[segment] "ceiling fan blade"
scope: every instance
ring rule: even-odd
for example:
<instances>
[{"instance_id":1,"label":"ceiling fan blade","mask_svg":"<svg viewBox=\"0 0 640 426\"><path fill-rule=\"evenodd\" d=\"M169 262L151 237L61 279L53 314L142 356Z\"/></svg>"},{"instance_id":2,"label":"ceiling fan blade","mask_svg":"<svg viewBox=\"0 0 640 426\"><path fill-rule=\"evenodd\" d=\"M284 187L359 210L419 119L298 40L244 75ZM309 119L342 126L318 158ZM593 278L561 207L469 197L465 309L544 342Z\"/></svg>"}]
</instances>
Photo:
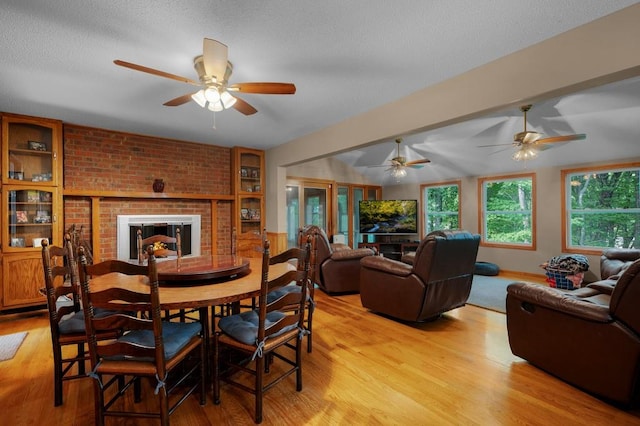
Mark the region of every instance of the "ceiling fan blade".
<instances>
[{"instance_id":1,"label":"ceiling fan blade","mask_svg":"<svg viewBox=\"0 0 640 426\"><path fill-rule=\"evenodd\" d=\"M499 143L501 144L496 144L482 145L478 146L479 148L492 147L501 146L514 145L514 143Z\"/></svg>"},{"instance_id":2,"label":"ceiling fan blade","mask_svg":"<svg viewBox=\"0 0 640 426\"><path fill-rule=\"evenodd\" d=\"M550 143L565 142L577 140L582 140L586 139L586 134L575 134L571 135L557 136L539 139L535 142L537 146Z\"/></svg>"},{"instance_id":3,"label":"ceiling fan blade","mask_svg":"<svg viewBox=\"0 0 640 426\"><path fill-rule=\"evenodd\" d=\"M183 95L166 102L162 105L167 106L179 106L184 104L192 100L191 95L192 97L193 93L189 93L184 95Z\"/></svg>"},{"instance_id":4,"label":"ceiling fan blade","mask_svg":"<svg viewBox=\"0 0 640 426\"><path fill-rule=\"evenodd\" d=\"M169 73L151 68L128 62L120 60L114 60L114 64L127 68L134 70L139 71L158 76L186 83L199 86L200 83L188 78Z\"/></svg>"},{"instance_id":5,"label":"ceiling fan blade","mask_svg":"<svg viewBox=\"0 0 640 426\"><path fill-rule=\"evenodd\" d=\"M216 40L205 38L203 42L203 62L206 74L211 77L215 77L218 83L222 83L224 80L227 68L228 56L228 47L224 44Z\"/></svg>"},{"instance_id":6,"label":"ceiling fan blade","mask_svg":"<svg viewBox=\"0 0 640 426\"><path fill-rule=\"evenodd\" d=\"M251 115L256 113L257 111L255 108L245 101L240 98L236 97L235 96L236 101L233 106L233 108L242 113L245 115Z\"/></svg>"},{"instance_id":7,"label":"ceiling fan blade","mask_svg":"<svg viewBox=\"0 0 640 426\"><path fill-rule=\"evenodd\" d=\"M414 166L428 163L432 162L428 159L418 159L420 160L416 160L410 161L405 163L405 166Z\"/></svg>"},{"instance_id":8,"label":"ceiling fan blade","mask_svg":"<svg viewBox=\"0 0 640 426\"><path fill-rule=\"evenodd\" d=\"M296 86L291 83L263 82L253 82L251 83L240 83L234 84L228 87L228 90L244 93L267 94L296 94Z\"/></svg>"},{"instance_id":9,"label":"ceiling fan blade","mask_svg":"<svg viewBox=\"0 0 640 426\"><path fill-rule=\"evenodd\" d=\"M496 151L492 152L489 154L487 155L494 155L511 149L511 147L506 147L501 149L500 149Z\"/></svg>"}]
</instances>

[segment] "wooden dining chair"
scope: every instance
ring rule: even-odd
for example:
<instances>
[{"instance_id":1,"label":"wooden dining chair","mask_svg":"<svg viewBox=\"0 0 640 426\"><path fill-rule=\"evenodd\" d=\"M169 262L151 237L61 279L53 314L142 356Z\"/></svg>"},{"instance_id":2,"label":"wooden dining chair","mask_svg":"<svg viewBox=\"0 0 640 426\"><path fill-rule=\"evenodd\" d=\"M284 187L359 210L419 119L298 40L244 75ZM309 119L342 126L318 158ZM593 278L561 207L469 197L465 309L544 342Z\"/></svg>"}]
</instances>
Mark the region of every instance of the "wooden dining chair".
<instances>
[{"instance_id":1,"label":"wooden dining chair","mask_svg":"<svg viewBox=\"0 0 640 426\"><path fill-rule=\"evenodd\" d=\"M309 282L310 280L307 299L305 305L307 310L307 314L305 317L305 326L308 332L307 337L307 352L312 353L313 323L313 316L316 304L315 301L315 284L317 281L317 274L319 274L317 262L318 257L317 250L318 234L316 229L311 230L308 228L299 228L298 244L301 249L309 241L311 245L311 249L309 261Z\"/></svg>"},{"instance_id":2,"label":"wooden dining chair","mask_svg":"<svg viewBox=\"0 0 640 426\"><path fill-rule=\"evenodd\" d=\"M146 250L149 245L154 245L154 252L156 257L161 257L176 256L178 259L182 257L182 246L180 229L179 226L176 230L176 236L172 237L167 235L159 234L154 235L143 238L143 234L141 229L138 229L137 234L138 263L142 265L147 257Z\"/></svg>"},{"instance_id":3,"label":"wooden dining chair","mask_svg":"<svg viewBox=\"0 0 640 426\"><path fill-rule=\"evenodd\" d=\"M147 258L146 251L150 245L154 247L154 255L156 258L173 256L179 259L182 257L182 245L180 228L178 226L175 237L162 234L157 234L142 238L143 233L141 229L137 229L137 240L138 262L141 266ZM196 321L200 319L192 316L199 311L195 310L188 310L181 309L176 312L165 311L165 319L173 319L177 318L183 322L187 320Z\"/></svg>"},{"instance_id":4,"label":"wooden dining chair","mask_svg":"<svg viewBox=\"0 0 640 426\"><path fill-rule=\"evenodd\" d=\"M83 312L80 305L78 270L73 246L71 241L71 237L68 233L64 235L64 243L62 247L50 246L47 239L42 240L42 262L44 273L46 295L53 352L54 372L54 405L59 407L63 402L63 381L77 379L86 377L85 364L88 359L88 355L85 351L86 338ZM63 351L63 347L75 346L74 352L67 350Z\"/></svg>"},{"instance_id":5,"label":"wooden dining chair","mask_svg":"<svg viewBox=\"0 0 640 426\"><path fill-rule=\"evenodd\" d=\"M105 261L88 266L82 246L79 250L79 277L82 287L82 298L85 315L85 324L92 370L89 375L94 378L95 425L103 425L106 416L123 417L146 417L159 418L162 425L169 425L169 415L199 387L201 405L205 405L205 356L202 325L198 322L174 322L162 321L159 297L159 287L156 262L152 246L147 249L147 266L142 266L116 260ZM149 286L149 292L139 292L114 286L94 292L91 284L96 277L114 273L143 276ZM133 383L135 401L140 400L140 378L149 378L159 399L159 410L155 412L142 411L126 405L122 398ZM106 341L97 339L98 334L115 330L122 331L122 335L116 339ZM95 316L98 308L111 310L123 308L123 303L128 311L100 317Z\"/></svg>"},{"instance_id":6,"label":"wooden dining chair","mask_svg":"<svg viewBox=\"0 0 640 426\"><path fill-rule=\"evenodd\" d=\"M214 403L220 404L220 382L223 381L255 395L255 422L259 424L262 420L263 393L289 375L296 373L296 391L302 391L302 337L306 332L304 325L305 304L308 284L309 259L312 246L309 242L304 249L295 247L270 258L269 241L264 241L261 288L257 309L221 318L218 323L218 330L215 334L214 355ZM289 270L278 277L269 280L268 275L270 265L294 261L303 267ZM287 292L271 302L267 302L267 294L290 284L293 280L300 284L301 292ZM284 371L270 367L266 360L272 361L279 360L285 365ZM247 374L253 377L253 386L248 386L241 376Z\"/></svg>"},{"instance_id":7,"label":"wooden dining chair","mask_svg":"<svg viewBox=\"0 0 640 426\"><path fill-rule=\"evenodd\" d=\"M263 250L263 243L266 237L266 229L263 234L255 231L246 232L238 235L235 226L232 231L231 248L231 255L249 258L261 258ZM254 297L240 302L232 303L228 303L218 306L212 306L212 318L219 318L233 314L240 310L249 309L255 309L258 303Z\"/></svg>"},{"instance_id":8,"label":"wooden dining chair","mask_svg":"<svg viewBox=\"0 0 640 426\"><path fill-rule=\"evenodd\" d=\"M308 271L309 283L305 303L305 307L307 311L305 317L305 328L307 331L307 352L312 353L312 335L313 316L315 308L314 291L314 263L317 256L317 249L316 244L318 235L314 232L305 232L304 228L299 229L298 244L299 248L303 249L308 242L311 245L309 261L309 273ZM267 295L267 303L277 299L287 292L300 292L302 290L298 282L292 282L290 284L269 292ZM297 268L305 266L298 263Z\"/></svg>"}]
</instances>

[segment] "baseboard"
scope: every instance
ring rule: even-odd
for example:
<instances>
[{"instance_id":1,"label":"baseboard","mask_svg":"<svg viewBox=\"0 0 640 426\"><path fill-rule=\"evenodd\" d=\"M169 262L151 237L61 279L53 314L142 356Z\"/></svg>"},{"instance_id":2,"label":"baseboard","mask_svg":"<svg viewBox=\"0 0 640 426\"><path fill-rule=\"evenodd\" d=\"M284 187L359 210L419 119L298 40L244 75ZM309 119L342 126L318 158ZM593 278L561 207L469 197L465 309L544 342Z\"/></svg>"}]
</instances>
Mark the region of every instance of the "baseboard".
<instances>
[{"instance_id":1,"label":"baseboard","mask_svg":"<svg viewBox=\"0 0 640 426\"><path fill-rule=\"evenodd\" d=\"M516 271L504 270L501 269L498 276L505 278L522 278L531 281L543 283L546 283L546 275L542 274L538 274L527 272Z\"/></svg>"}]
</instances>

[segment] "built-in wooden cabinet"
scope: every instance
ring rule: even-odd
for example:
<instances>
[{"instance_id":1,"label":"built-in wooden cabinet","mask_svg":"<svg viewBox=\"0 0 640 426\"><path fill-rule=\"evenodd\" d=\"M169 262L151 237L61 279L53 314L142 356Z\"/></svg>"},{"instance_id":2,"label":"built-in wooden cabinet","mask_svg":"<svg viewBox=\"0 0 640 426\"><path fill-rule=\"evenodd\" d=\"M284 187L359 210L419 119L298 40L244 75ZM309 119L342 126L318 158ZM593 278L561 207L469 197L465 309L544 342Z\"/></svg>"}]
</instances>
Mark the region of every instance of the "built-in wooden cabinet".
<instances>
[{"instance_id":1,"label":"built-in wooden cabinet","mask_svg":"<svg viewBox=\"0 0 640 426\"><path fill-rule=\"evenodd\" d=\"M265 218L264 220L265 210L264 188L265 178L264 174L265 166L264 151L238 147L234 147L232 155L233 157L233 163L232 172L234 176L233 183L233 190L236 198L235 202L234 225L239 236L246 233L261 233L264 228Z\"/></svg>"},{"instance_id":2,"label":"built-in wooden cabinet","mask_svg":"<svg viewBox=\"0 0 640 426\"><path fill-rule=\"evenodd\" d=\"M239 147L234 147L232 153L232 160L233 192L235 197L233 221L235 244L235 254L247 257L255 257L259 255L260 245L260 236L264 229L266 208L264 195L265 183L265 166L264 151Z\"/></svg>"},{"instance_id":3,"label":"built-in wooden cabinet","mask_svg":"<svg viewBox=\"0 0 640 426\"><path fill-rule=\"evenodd\" d=\"M9 114L1 114L1 137L1 169L2 215L1 226L2 276L0 309L10 309L47 303L38 290L43 286L41 256L41 241L46 238L50 243L59 245L62 239L62 207L61 192L62 170L62 122L55 120Z\"/></svg>"}]
</instances>

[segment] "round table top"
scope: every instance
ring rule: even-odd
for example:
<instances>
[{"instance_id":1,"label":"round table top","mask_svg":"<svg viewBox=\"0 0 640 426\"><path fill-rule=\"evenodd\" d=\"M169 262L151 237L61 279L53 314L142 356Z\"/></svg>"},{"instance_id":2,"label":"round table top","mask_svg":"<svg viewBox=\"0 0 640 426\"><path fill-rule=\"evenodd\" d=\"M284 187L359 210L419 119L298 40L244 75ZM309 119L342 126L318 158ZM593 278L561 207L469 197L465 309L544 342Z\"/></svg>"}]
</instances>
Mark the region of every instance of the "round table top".
<instances>
[{"instance_id":1,"label":"round table top","mask_svg":"<svg viewBox=\"0 0 640 426\"><path fill-rule=\"evenodd\" d=\"M160 287L159 294L161 309L173 310L177 309L198 308L221 305L259 296L261 287L261 276L262 258L250 258L249 263L249 273L226 281L215 280L209 284L199 282L195 285L169 286ZM126 275L118 273L111 273L93 277L90 284L93 291L98 291L113 287L127 288L134 291L143 292L149 292L148 277L137 275ZM279 276L294 267L288 263L282 263L269 266L269 279ZM188 272L184 271L186 281L188 281ZM200 273L196 270L192 273L196 276Z\"/></svg>"},{"instance_id":2,"label":"round table top","mask_svg":"<svg viewBox=\"0 0 640 426\"><path fill-rule=\"evenodd\" d=\"M214 280L219 280L232 279L249 273L250 265L249 259L237 256L229 255L212 255L208 256L203 256L185 257L157 261L158 277L161 285L186 285L209 284Z\"/></svg>"}]
</instances>

